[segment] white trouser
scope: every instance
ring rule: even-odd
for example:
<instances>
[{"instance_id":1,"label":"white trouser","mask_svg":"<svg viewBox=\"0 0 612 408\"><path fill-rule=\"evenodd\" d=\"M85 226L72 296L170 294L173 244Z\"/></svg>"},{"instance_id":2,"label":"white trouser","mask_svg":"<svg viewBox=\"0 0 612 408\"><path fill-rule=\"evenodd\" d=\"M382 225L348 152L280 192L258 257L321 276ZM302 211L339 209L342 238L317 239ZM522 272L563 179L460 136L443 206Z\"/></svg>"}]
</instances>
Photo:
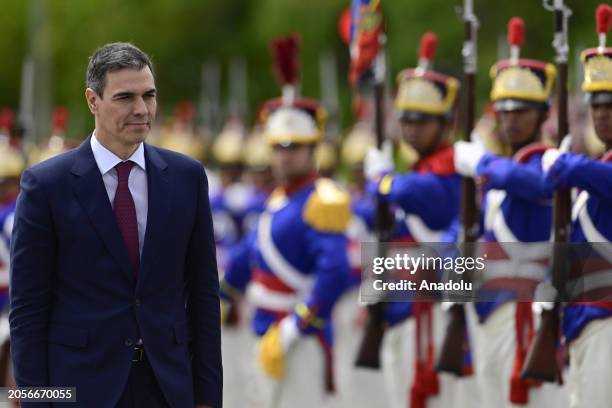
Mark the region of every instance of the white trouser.
<instances>
[{"instance_id":1,"label":"white trouser","mask_svg":"<svg viewBox=\"0 0 612 408\"><path fill-rule=\"evenodd\" d=\"M310 408L323 406L328 396L325 387L325 360L324 353L316 337L310 336L304 336L297 340L286 357L285 364L285 377L279 380L270 378L257 366L258 370L260 387L259 394L263 399L254 403L257 405L247 405L251 407L280 408ZM256 365L258 357L257 352L259 347L256 347Z\"/></svg>"},{"instance_id":2,"label":"white trouser","mask_svg":"<svg viewBox=\"0 0 612 408\"><path fill-rule=\"evenodd\" d=\"M355 361L363 335L364 326L356 324L360 313L368 313L359 304L359 289L357 288L344 294L334 308L334 364L336 385L337 391L329 400L326 407L333 408L342 408L346 407L357 408L367 408L379 406L388 406L388 400L384 386L384 381L381 371L355 367Z\"/></svg>"},{"instance_id":3,"label":"white trouser","mask_svg":"<svg viewBox=\"0 0 612 408\"><path fill-rule=\"evenodd\" d=\"M388 330L383 341L382 360L385 383L390 402L391 408L407 408L410 397L410 390L414 376L416 323L413 317ZM440 393L427 399L427 408L433 408L472 407L477 406L478 396L476 383L474 377L458 377L445 373L439 373L438 377ZM441 308L439 304L435 304L433 310L434 321L433 334L436 353L439 353L444 336L447 320L447 315Z\"/></svg>"},{"instance_id":4,"label":"white trouser","mask_svg":"<svg viewBox=\"0 0 612 408\"><path fill-rule=\"evenodd\" d=\"M568 383L570 394L570 408L584 408L607 407L612 406L612 318L590 321L579 336L570 344L570 367L568 379Z\"/></svg>"},{"instance_id":5,"label":"white trouser","mask_svg":"<svg viewBox=\"0 0 612 408\"><path fill-rule=\"evenodd\" d=\"M482 408L498 407L502 408L517 407L567 407L567 396L564 388L554 384L545 383L540 387L529 387L529 402L525 405L516 405L511 403L509 399L510 393L510 383L515 355L516 338L515 323L515 317L516 303L507 303L496 309L483 324L471 324L472 332L473 357L476 377L481 397L481 404Z\"/></svg>"},{"instance_id":6,"label":"white trouser","mask_svg":"<svg viewBox=\"0 0 612 408\"><path fill-rule=\"evenodd\" d=\"M240 320L238 326L223 326L221 331L222 337L222 353L224 381L223 394L224 407L231 408L237 408L250 406L250 394L258 391L254 383L253 368L251 362L253 345L256 343L257 339L252 333L250 326L250 316L246 316L247 308L241 301L235 305L240 308Z\"/></svg>"},{"instance_id":7,"label":"white trouser","mask_svg":"<svg viewBox=\"0 0 612 408\"><path fill-rule=\"evenodd\" d=\"M412 384L414 372L414 350L415 326L414 319L410 318L390 328L386 331L381 348L381 362L384 380L390 408L405 408L407 405L411 383Z\"/></svg>"}]
</instances>

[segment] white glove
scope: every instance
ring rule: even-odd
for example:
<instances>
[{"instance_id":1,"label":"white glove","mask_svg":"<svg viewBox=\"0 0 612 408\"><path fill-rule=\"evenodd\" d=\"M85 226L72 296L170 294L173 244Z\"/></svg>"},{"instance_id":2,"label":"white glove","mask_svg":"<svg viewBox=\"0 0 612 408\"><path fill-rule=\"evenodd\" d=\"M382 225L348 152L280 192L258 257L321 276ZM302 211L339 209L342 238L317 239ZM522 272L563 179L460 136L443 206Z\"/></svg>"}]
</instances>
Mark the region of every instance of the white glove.
<instances>
[{"instance_id":1,"label":"white glove","mask_svg":"<svg viewBox=\"0 0 612 408\"><path fill-rule=\"evenodd\" d=\"M483 145L477 142L471 142L459 141L454 144L454 163L456 171L460 174L467 177L476 177L476 168L481 159L486 152Z\"/></svg>"},{"instance_id":2,"label":"white glove","mask_svg":"<svg viewBox=\"0 0 612 408\"><path fill-rule=\"evenodd\" d=\"M562 140L560 144L559 150L563 153L563 152L567 152L571 150L572 140L572 136L571 134L567 134Z\"/></svg>"},{"instance_id":3,"label":"white glove","mask_svg":"<svg viewBox=\"0 0 612 408\"><path fill-rule=\"evenodd\" d=\"M555 149L556 148L552 148L545 151L542 157L541 166L544 173L547 173L557 160L562 153L561 150Z\"/></svg>"},{"instance_id":4,"label":"white glove","mask_svg":"<svg viewBox=\"0 0 612 408\"><path fill-rule=\"evenodd\" d=\"M555 301L557 297L557 291L555 287L549 282L542 282L537 285L534 295L534 301L532 304L532 309L536 314L540 314L544 311L549 311L553 309L555 305Z\"/></svg>"},{"instance_id":5,"label":"white glove","mask_svg":"<svg viewBox=\"0 0 612 408\"><path fill-rule=\"evenodd\" d=\"M287 352L300 336L300 334L295 316L290 315L280 320L279 325L280 341L282 349Z\"/></svg>"},{"instance_id":6,"label":"white glove","mask_svg":"<svg viewBox=\"0 0 612 408\"><path fill-rule=\"evenodd\" d=\"M364 161L364 174L369 181L377 181L378 178L387 173L391 172L394 168L392 153L392 143L389 141L385 141L382 146L382 150L372 147L367 151Z\"/></svg>"}]
</instances>

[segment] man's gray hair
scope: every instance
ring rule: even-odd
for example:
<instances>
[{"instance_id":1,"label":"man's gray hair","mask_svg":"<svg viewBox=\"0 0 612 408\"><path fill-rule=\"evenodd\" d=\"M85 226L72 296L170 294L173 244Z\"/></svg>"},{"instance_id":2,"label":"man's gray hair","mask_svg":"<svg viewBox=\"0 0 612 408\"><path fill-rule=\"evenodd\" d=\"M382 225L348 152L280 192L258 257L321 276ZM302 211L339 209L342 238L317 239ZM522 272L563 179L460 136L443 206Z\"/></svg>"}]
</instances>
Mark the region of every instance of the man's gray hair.
<instances>
[{"instance_id":1,"label":"man's gray hair","mask_svg":"<svg viewBox=\"0 0 612 408\"><path fill-rule=\"evenodd\" d=\"M123 42L116 42L107 44L97 49L90 58L87 71L86 87L92 88L101 98L106 84L106 73L124 69L128 69L141 70L148 66L153 73L153 65L150 58L142 51L132 44Z\"/></svg>"}]
</instances>

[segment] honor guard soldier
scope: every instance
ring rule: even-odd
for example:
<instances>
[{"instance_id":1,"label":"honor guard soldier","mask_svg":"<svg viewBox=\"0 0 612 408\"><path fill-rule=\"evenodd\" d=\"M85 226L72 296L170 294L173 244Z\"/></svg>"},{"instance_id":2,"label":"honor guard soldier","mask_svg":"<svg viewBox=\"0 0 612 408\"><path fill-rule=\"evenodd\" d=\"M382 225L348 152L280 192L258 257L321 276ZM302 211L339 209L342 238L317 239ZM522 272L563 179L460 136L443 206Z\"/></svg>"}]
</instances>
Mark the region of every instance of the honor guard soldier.
<instances>
[{"instance_id":1,"label":"honor guard soldier","mask_svg":"<svg viewBox=\"0 0 612 408\"><path fill-rule=\"evenodd\" d=\"M25 168L25 162L21 152L10 145L7 140L0 141L0 257L0 312L5 304L8 293L9 255L10 241L16 202L17 195L19 191L19 182L21 174Z\"/></svg>"},{"instance_id":2,"label":"honor guard soldier","mask_svg":"<svg viewBox=\"0 0 612 408\"><path fill-rule=\"evenodd\" d=\"M29 164L31 165L36 164L53 157L63 152L70 150L78 145L75 140L66 140L66 130L68 121L69 113L66 107L58 107L54 109L52 116L52 130L51 135L40 148L34 146L30 153L29 158Z\"/></svg>"},{"instance_id":3,"label":"honor guard soldier","mask_svg":"<svg viewBox=\"0 0 612 408\"><path fill-rule=\"evenodd\" d=\"M164 148L184 154L198 161L203 162L205 158L205 146L204 141L195 134L195 125L194 121L195 111L191 102L187 101L182 101L176 105L174 120L170 128L161 134L156 144Z\"/></svg>"},{"instance_id":4,"label":"honor guard soldier","mask_svg":"<svg viewBox=\"0 0 612 408\"><path fill-rule=\"evenodd\" d=\"M353 215L347 231L349 242L349 259L355 283L360 282L362 270L361 265L361 254L360 247L362 242L373 241L374 221L374 201L371 196L366 190L366 181L364 173L364 160L367 152L370 148L375 146L375 136L372 130L372 125L364 121L356 123L343 142L341 150L342 162L350 168L350 179L349 191L351 195L352 211Z\"/></svg>"},{"instance_id":5,"label":"honor guard soldier","mask_svg":"<svg viewBox=\"0 0 612 408\"><path fill-rule=\"evenodd\" d=\"M8 139L0 140L0 196L3 196L0 200L0 386L10 386L14 383L10 361L9 347L8 308L10 257L10 244L14 221L16 202L16 198L19 191L19 182L21 174L25 168L25 161L22 152L8 144Z\"/></svg>"},{"instance_id":6,"label":"honor guard soldier","mask_svg":"<svg viewBox=\"0 0 612 408\"><path fill-rule=\"evenodd\" d=\"M403 234L401 240L413 243L434 244L439 242L443 232L459 214L460 178L455 171L453 161L453 149L449 140L452 124L452 118L459 88L458 80L431 69L437 45L437 35L426 32L421 41L418 66L413 69L406 69L398 74L398 88L395 105L399 115L403 139L418 152L419 158L410 174L395 174L390 142L386 142L382 150L370 149L365 160L365 173L367 178L375 184L378 196L396 206L401 214ZM395 406L406 406L407 397L412 407L423 407L442 402L444 392L440 393L440 382L434 366L435 333L439 331L440 318L434 318L434 314L441 317L441 310L430 301L410 303L406 302L389 303L386 308L386 320L393 327L385 337L382 353L384 370Z\"/></svg>"},{"instance_id":7,"label":"honor guard soldier","mask_svg":"<svg viewBox=\"0 0 612 408\"><path fill-rule=\"evenodd\" d=\"M253 329L261 339L258 346L258 360L261 372L266 375L262 390L267 393L267 404L274 407L308 407L321 406L328 391L333 390L332 358L332 331L331 314L336 301L348 284L349 268L346 252L347 242L345 231L350 218L350 195L330 179L318 178L315 173L314 152L316 144L322 139L324 113L318 102L295 97L297 40L295 36L275 41L284 85L283 97L268 102L262 107L263 136L273 149L272 166L280 185L271 195L253 233L232 256L221 289L225 301L231 301L248 287L248 297L255 310L253 316Z\"/></svg>"},{"instance_id":8,"label":"honor guard soldier","mask_svg":"<svg viewBox=\"0 0 612 408\"><path fill-rule=\"evenodd\" d=\"M242 125L235 123L227 123L220 134L214 140L212 148L212 155L218 166L218 175L220 182L219 188L211 196L211 205L217 249L218 266L225 271L227 255L233 245L240 241L243 233L242 228L242 221L248 201L248 188L242 179L243 171L243 145L244 141Z\"/></svg>"},{"instance_id":9,"label":"honor guard soldier","mask_svg":"<svg viewBox=\"0 0 612 408\"><path fill-rule=\"evenodd\" d=\"M509 22L508 31L511 59L497 62L491 69L492 84L491 99L499 120L500 136L513 156L508 157L485 151L479 142L456 142L455 147L455 166L458 172L467 177L476 177L481 183L483 199L484 227L482 256L488 256L483 281L478 291L475 306L478 322L471 331L476 377L484 406L509 407L515 404L534 406L550 405L560 394L558 387L523 380L520 375L527 348L533 334L533 319L530 300L536 286L546 278L552 223L552 190L545 185L541 168L542 155L550 147L540 142L542 125L547 118L556 69L551 63L519 58L520 48L524 42L524 22L516 16Z\"/></svg>"},{"instance_id":10,"label":"honor guard soldier","mask_svg":"<svg viewBox=\"0 0 612 408\"><path fill-rule=\"evenodd\" d=\"M250 328L250 322L248 318L251 314L251 305L240 300L236 300L230 305L222 302L222 348L224 364L224 401L226 405L239 407L253 405L250 396L257 393L258 389L251 389L250 386L255 386L253 367L244 361L252 361L252 350L256 342ZM273 179L270 166L271 150L256 127L246 140L242 149L244 168L244 184L239 184L246 186L239 198L241 203L240 217L233 217L236 223L240 222L240 228L243 237L253 231L257 224L259 216L265 208L265 203L273 187ZM231 217L231 211L222 212L222 207L217 207L217 220ZM222 248L229 254L233 251L235 246L239 247L240 243ZM243 389L240 393L235 392L236 389Z\"/></svg>"},{"instance_id":11,"label":"honor guard soldier","mask_svg":"<svg viewBox=\"0 0 612 408\"><path fill-rule=\"evenodd\" d=\"M553 149L546 152L542 163L545 171L547 183L559 189L575 188L578 193L574 202L572 215L571 252L576 258L571 262L570 280L566 286L571 289L568 294L569 302L563 309L563 331L565 344L569 345L570 371L567 379L570 392L570 408L608 406L612 400L612 390L609 385L612 377L612 351L609 346L612 336L612 288L610 279L612 272L612 176L612 48L606 48L606 36L609 30L612 17L612 9L605 3L596 9L597 31L600 41L598 47L585 50L581 56L584 67L584 80L582 88L586 94L596 135L605 146L606 152L596 160L580 155Z\"/></svg>"},{"instance_id":12,"label":"honor guard soldier","mask_svg":"<svg viewBox=\"0 0 612 408\"><path fill-rule=\"evenodd\" d=\"M265 203L274 187L274 180L271 168L271 160L272 150L263 138L259 129L255 129L246 140L243 155L243 160L245 167L245 182L248 186L247 203L242 222L242 226L243 234L246 234L256 226L259 215L265 208Z\"/></svg>"}]
</instances>

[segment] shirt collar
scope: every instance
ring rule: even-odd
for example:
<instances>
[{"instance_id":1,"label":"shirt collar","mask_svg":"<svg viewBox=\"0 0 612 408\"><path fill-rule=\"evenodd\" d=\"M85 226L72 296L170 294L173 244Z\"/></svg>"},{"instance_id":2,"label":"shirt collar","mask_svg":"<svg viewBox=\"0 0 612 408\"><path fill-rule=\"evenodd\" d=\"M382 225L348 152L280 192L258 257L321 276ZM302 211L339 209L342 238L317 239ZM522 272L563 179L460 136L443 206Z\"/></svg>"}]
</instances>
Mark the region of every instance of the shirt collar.
<instances>
[{"instance_id":1,"label":"shirt collar","mask_svg":"<svg viewBox=\"0 0 612 408\"><path fill-rule=\"evenodd\" d=\"M94 130L90 141L93 154L98 167L102 175L103 175L112 169L119 163L124 161L105 147L99 142L96 136L96 131ZM133 162L141 168L146 171L144 151L144 144L141 142L136 151L132 154L128 160Z\"/></svg>"}]
</instances>

